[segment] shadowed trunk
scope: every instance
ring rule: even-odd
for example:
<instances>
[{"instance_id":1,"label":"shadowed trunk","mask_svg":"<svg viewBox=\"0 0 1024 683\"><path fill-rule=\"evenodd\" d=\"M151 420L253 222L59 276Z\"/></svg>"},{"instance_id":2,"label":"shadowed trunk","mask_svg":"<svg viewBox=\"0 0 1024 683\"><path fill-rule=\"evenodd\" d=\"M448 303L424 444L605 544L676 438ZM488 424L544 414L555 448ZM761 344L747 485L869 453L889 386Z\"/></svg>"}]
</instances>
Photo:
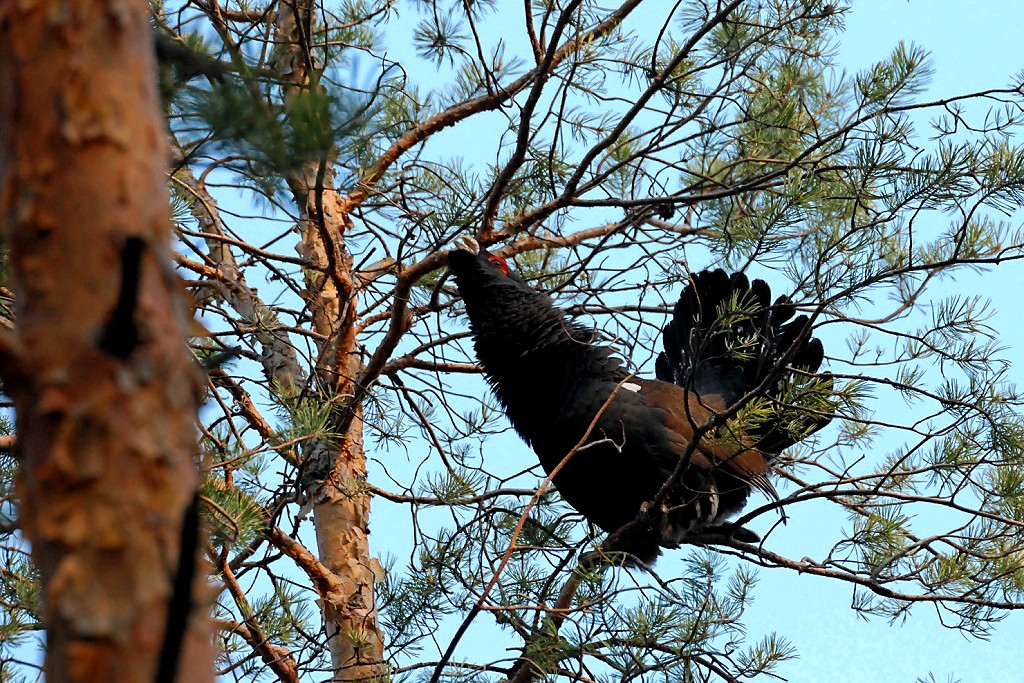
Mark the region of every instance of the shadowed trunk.
<instances>
[{"instance_id":1,"label":"shadowed trunk","mask_svg":"<svg viewBox=\"0 0 1024 683\"><path fill-rule=\"evenodd\" d=\"M166 139L156 88L151 34L144 0L3 3L0 14L0 224L10 255L10 284L18 299L15 329L1 338L0 371L16 405L22 526L42 576L47 647L47 678L52 681L168 681L169 662L178 662L177 681L212 681L212 653L204 597L205 567L195 562L196 414L201 392L200 374L184 345L190 318L179 281L170 266L168 201L165 183Z\"/></svg>"}]
</instances>

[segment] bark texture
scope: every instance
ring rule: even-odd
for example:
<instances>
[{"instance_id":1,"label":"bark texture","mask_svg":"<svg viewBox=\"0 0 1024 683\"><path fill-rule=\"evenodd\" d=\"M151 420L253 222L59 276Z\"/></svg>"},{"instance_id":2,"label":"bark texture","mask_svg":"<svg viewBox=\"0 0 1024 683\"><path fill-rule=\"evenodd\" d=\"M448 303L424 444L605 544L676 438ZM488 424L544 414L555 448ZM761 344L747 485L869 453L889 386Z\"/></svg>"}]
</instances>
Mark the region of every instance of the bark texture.
<instances>
[{"instance_id":1,"label":"bark texture","mask_svg":"<svg viewBox=\"0 0 1024 683\"><path fill-rule=\"evenodd\" d=\"M197 487L195 418L200 394L200 376L184 345L190 317L178 280L170 266L168 201L165 184L166 142L155 82L152 41L145 0L43 0L31 2L0 2L0 226L10 253L10 283L18 299L16 328L0 347L0 373L16 404L22 523L43 578L47 635L47 679L53 681L155 681L179 562L183 518ZM192 607L185 631L177 681L212 681L212 655L205 607ZM204 603L205 571L196 571L191 603Z\"/></svg>"},{"instance_id":2,"label":"bark texture","mask_svg":"<svg viewBox=\"0 0 1024 683\"><path fill-rule=\"evenodd\" d=\"M366 486L366 460L363 444L363 426L357 377L361 374L362 364L357 345L357 286L352 271L352 259L341 246L348 215L343 202L331 187L316 188L312 175L313 168L308 168L306 192L300 193L309 197L303 212L303 240L299 250L320 268L308 270L307 286L315 330L326 340L318 345L319 357L314 379L323 395L334 402L332 420L342 437L335 441L319 440L306 451L307 462L316 475L307 490L312 500L319 559L337 579L332 591L320 594L335 681L382 681L387 679L382 635L378 624L374 587L382 568L369 549L370 494Z\"/></svg>"},{"instance_id":3,"label":"bark texture","mask_svg":"<svg viewBox=\"0 0 1024 683\"><path fill-rule=\"evenodd\" d=\"M356 381L363 369L357 338L358 281L344 243L354 202L336 192L329 153L321 161L304 163L300 171L287 179L300 211L300 254L316 265L306 270L307 301L312 315L314 328L323 341L318 342L318 360L312 380L317 394L333 403L332 422L341 438L311 442L304 453L308 494L311 500L320 562L334 577L329 590L318 587L335 681L386 681L387 675L382 634L378 624L374 586L382 572L379 562L370 555L369 534L370 495L367 489L361 403L364 388ZM316 61L310 42L315 19L314 4L308 0L286 0L281 3L275 27L279 44L289 46L278 55L275 65L294 93L319 86L310 68Z\"/></svg>"}]
</instances>

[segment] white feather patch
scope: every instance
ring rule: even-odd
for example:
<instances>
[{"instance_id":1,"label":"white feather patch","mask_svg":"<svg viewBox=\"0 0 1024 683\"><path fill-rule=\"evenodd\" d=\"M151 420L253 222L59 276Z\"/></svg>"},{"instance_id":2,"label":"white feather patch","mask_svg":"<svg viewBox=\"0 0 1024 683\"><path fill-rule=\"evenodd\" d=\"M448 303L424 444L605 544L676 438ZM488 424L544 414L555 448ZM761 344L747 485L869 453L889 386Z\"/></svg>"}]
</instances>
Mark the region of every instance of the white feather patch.
<instances>
[{"instance_id":1,"label":"white feather patch","mask_svg":"<svg viewBox=\"0 0 1024 683\"><path fill-rule=\"evenodd\" d=\"M719 495L717 487L712 483L710 486L710 492L711 512L708 521L713 521L718 517L719 501Z\"/></svg>"},{"instance_id":2,"label":"white feather patch","mask_svg":"<svg viewBox=\"0 0 1024 683\"><path fill-rule=\"evenodd\" d=\"M627 382L622 384L622 388L636 393L640 392L641 386L637 384Z\"/></svg>"}]
</instances>

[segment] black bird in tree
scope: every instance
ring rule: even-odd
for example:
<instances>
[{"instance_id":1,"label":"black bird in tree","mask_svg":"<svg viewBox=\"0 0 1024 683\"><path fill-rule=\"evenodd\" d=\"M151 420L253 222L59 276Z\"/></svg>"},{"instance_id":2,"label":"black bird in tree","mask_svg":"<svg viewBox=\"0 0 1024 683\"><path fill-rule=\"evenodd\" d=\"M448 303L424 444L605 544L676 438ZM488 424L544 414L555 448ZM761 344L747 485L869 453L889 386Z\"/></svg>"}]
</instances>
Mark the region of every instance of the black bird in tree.
<instances>
[{"instance_id":1,"label":"black bird in tree","mask_svg":"<svg viewBox=\"0 0 1024 683\"><path fill-rule=\"evenodd\" d=\"M784 295L772 303L767 283L720 270L697 272L685 288L663 333L664 350L656 360L656 381L633 377L610 347L598 345L596 331L568 319L545 293L535 290L511 273L506 262L467 237L449 254L449 265L465 304L480 364L513 427L534 449L548 474L564 462L552 481L566 502L607 533L633 522L640 522L613 547L649 563L659 555L659 547L675 547L689 534L725 534L749 542L759 540L750 530L720 524L743 507L752 487L778 500L769 476L778 453L830 423L832 377L814 375L824 358L821 342L811 337L808 321ZM594 424L583 448L572 451Z\"/></svg>"}]
</instances>

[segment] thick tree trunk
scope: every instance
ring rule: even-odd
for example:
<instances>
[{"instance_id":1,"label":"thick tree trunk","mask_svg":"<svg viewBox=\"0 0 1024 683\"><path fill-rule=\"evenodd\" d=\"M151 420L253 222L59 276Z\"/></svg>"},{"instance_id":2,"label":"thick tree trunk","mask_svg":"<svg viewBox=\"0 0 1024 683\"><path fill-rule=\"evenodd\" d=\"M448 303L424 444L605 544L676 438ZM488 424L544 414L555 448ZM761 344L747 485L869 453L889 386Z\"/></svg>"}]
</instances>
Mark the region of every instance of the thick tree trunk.
<instances>
[{"instance_id":1,"label":"thick tree trunk","mask_svg":"<svg viewBox=\"0 0 1024 683\"><path fill-rule=\"evenodd\" d=\"M0 226L10 253L10 283L18 299L16 331L2 340L0 371L16 405L22 524L42 575L47 633L47 678L51 681L156 681L170 613L191 615L184 624L177 680L213 680L207 609L172 602L190 591L175 589L185 521L197 487L195 421L201 378L185 347L189 316L179 282L170 267L168 203L164 175L167 151L156 86L146 0L42 0L34 2L0 2ZM205 571L195 571L191 602L204 603ZM183 567L194 567L192 538Z\"/></svg>"}]
</instances>

